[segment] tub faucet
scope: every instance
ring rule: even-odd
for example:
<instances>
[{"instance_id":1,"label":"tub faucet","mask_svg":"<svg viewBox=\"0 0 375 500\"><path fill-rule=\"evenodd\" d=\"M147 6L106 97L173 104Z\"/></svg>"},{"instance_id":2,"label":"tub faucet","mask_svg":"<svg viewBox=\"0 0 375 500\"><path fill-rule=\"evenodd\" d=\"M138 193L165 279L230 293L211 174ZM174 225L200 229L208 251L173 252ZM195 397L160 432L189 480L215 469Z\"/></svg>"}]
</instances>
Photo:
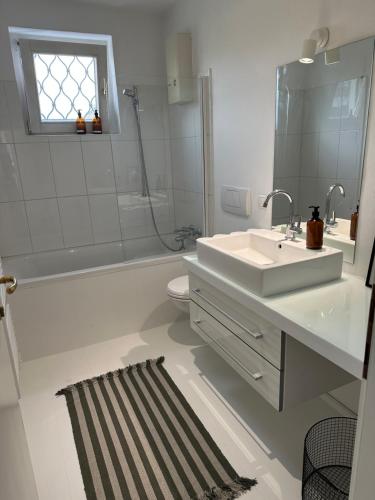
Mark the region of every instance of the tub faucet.
<instances>
[{"instance_id":1,"label":"tub faucet","mask_svg":"<svg viewBox=\"0 0 375 500\"><path fill-rule=\"evenodd\" d=\"M327 193L326 198L326 205L324 221L325 223L325 230L328 234L331 230L331 229L337 225L336 220L335 211L332 212L332 218L330 215L330 211L332 195L334 191L336 188L340 190L341 195L345 198L345 190L342 184L338 183L331 185Z\"/></svg>"},{"instance_id":2,"label":"tub faucet","mask_svg":"<svg viewBox=\"0 0 375 500\"><path fill-rule=\"evenodd\" d=\"M176 235L174 240L182 243L182 248L186 249L185 248L185 241L188 240L193 242L195 241L202 236L202 234L201 230L197 227L193 225L188 225L190 226L183 226L179 228L178 228L174 231Z\"/></svg>"},{"instance_id":3,"label":"tub faucet","mask_svg":"<svg viewBox=\"0 0 375 500\"><path fill-rule=\"evenodd\" d=\"M295 240L295 236L302 233L301 222L301 216L296 216L294 213L294 202L292 197L287 191L280 189L276 189L268 194L263 204L263 208L267 208L269 202L274 196L281 195L285 196L289 202L289 220L287 226L286 234L285 239L288 240ZM298 217L298 222L294 222L296 217Z\"/></svg>"}]
</instances>

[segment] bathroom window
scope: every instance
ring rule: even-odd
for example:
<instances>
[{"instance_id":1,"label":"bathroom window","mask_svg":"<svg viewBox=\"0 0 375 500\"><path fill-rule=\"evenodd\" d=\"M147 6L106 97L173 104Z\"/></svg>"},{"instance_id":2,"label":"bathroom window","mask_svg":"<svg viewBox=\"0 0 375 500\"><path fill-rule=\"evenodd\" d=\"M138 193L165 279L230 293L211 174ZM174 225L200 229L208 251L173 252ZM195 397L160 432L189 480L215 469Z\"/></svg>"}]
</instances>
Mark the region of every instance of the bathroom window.
<instances>
[{"instance_id":1,"label":"bathroom window","mask_svg":"<svg viewBox=\"0 0 375 500\"><path fill-rule=\"evenodd\" d=\"M112 47L100 40L90 39L88 44L84 34L75 34L63 32L56 32L48 39L49 32L43 33L43 30L25 30L21 28L21 33L15 28L10 28L14 64L19 93L24 113L26 131L30 134L75 133L75 122L79 110L86 121L91 121L97 109L102 118L104 132L118 133L118 107L115 77L110 70L114 71ZM108 88L115 89L115 95L108 93ZM93 38L97 35L87 35Z\"/></svg>"}]
</instances>

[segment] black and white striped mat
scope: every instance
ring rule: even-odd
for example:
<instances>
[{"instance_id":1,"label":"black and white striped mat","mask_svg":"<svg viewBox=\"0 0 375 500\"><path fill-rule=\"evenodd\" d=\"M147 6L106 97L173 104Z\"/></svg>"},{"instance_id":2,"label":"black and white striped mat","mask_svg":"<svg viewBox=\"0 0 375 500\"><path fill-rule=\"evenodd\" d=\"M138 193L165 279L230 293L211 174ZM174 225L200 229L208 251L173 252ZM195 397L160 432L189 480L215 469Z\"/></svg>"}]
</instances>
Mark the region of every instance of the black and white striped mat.
<instances>
[{"instance_id":1,"label":"black and white striped mat","mask_svg":"<svg viewBox=\"0 0 375 500\"><path fill-rule=\"evenodd\" d=\"M163 366L163 358L133 365L89 380L83 381L61 390L56 394L65 396L70 416L86 494L88 500L155 499L181 500L194 499L235 499L256 484L256 480L239 477L221 452Z\"/></svg>"}]
</instances>

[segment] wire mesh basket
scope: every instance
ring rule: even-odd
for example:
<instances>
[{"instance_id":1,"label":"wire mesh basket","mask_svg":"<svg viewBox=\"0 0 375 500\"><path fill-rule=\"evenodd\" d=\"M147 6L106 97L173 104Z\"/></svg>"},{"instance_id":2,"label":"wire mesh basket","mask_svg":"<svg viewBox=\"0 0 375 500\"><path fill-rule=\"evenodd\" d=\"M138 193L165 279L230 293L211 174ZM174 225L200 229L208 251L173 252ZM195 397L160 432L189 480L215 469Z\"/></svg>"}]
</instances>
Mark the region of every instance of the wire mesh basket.
<instances>
[{"instance_id":1,"label":"wire mesh basket","mask_svg":"<svg viewBox=\"0 0 375 500\"><path fill-rule=\"evenodd\" d=\"M349 496L351 474L357 419L342 417L331 417L323 420L314 425L308 432L305 439L302 486L302 500L347 500Z\"/></svg>"}]
</instances>

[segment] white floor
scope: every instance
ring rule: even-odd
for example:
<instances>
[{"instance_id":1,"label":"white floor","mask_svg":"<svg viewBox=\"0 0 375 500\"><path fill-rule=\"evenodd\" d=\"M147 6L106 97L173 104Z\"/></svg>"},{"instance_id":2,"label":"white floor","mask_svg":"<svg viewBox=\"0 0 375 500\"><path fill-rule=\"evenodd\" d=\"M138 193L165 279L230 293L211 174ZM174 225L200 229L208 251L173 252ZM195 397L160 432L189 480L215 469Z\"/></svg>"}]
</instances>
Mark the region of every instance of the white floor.
<instances>
[{"instance_id":1,"label":"white floor","mask_svg":"<svg viewBox=\"0 0 375 500\"><path fill-rule=\"evenodd\" d=\"M225 455L240 475L257 478L259 484L240 498L245 499L280 500L296 500L301 498L300 481L304 435L310 426L321 418L337 414L322 400L316 399L283 413L278 413L251 389L210 347L203 345L200 339L190 328L187 322L178 322L150 330L129 335L103 343L56 355L43 358L23 364L21 373L22 393L21 406L40 500L85 500L85 496L69 418L64 399L53 396L57 390L69 384L136 362L162 355L166 357L165 366Z\"/></svg>"}]
</instances>

